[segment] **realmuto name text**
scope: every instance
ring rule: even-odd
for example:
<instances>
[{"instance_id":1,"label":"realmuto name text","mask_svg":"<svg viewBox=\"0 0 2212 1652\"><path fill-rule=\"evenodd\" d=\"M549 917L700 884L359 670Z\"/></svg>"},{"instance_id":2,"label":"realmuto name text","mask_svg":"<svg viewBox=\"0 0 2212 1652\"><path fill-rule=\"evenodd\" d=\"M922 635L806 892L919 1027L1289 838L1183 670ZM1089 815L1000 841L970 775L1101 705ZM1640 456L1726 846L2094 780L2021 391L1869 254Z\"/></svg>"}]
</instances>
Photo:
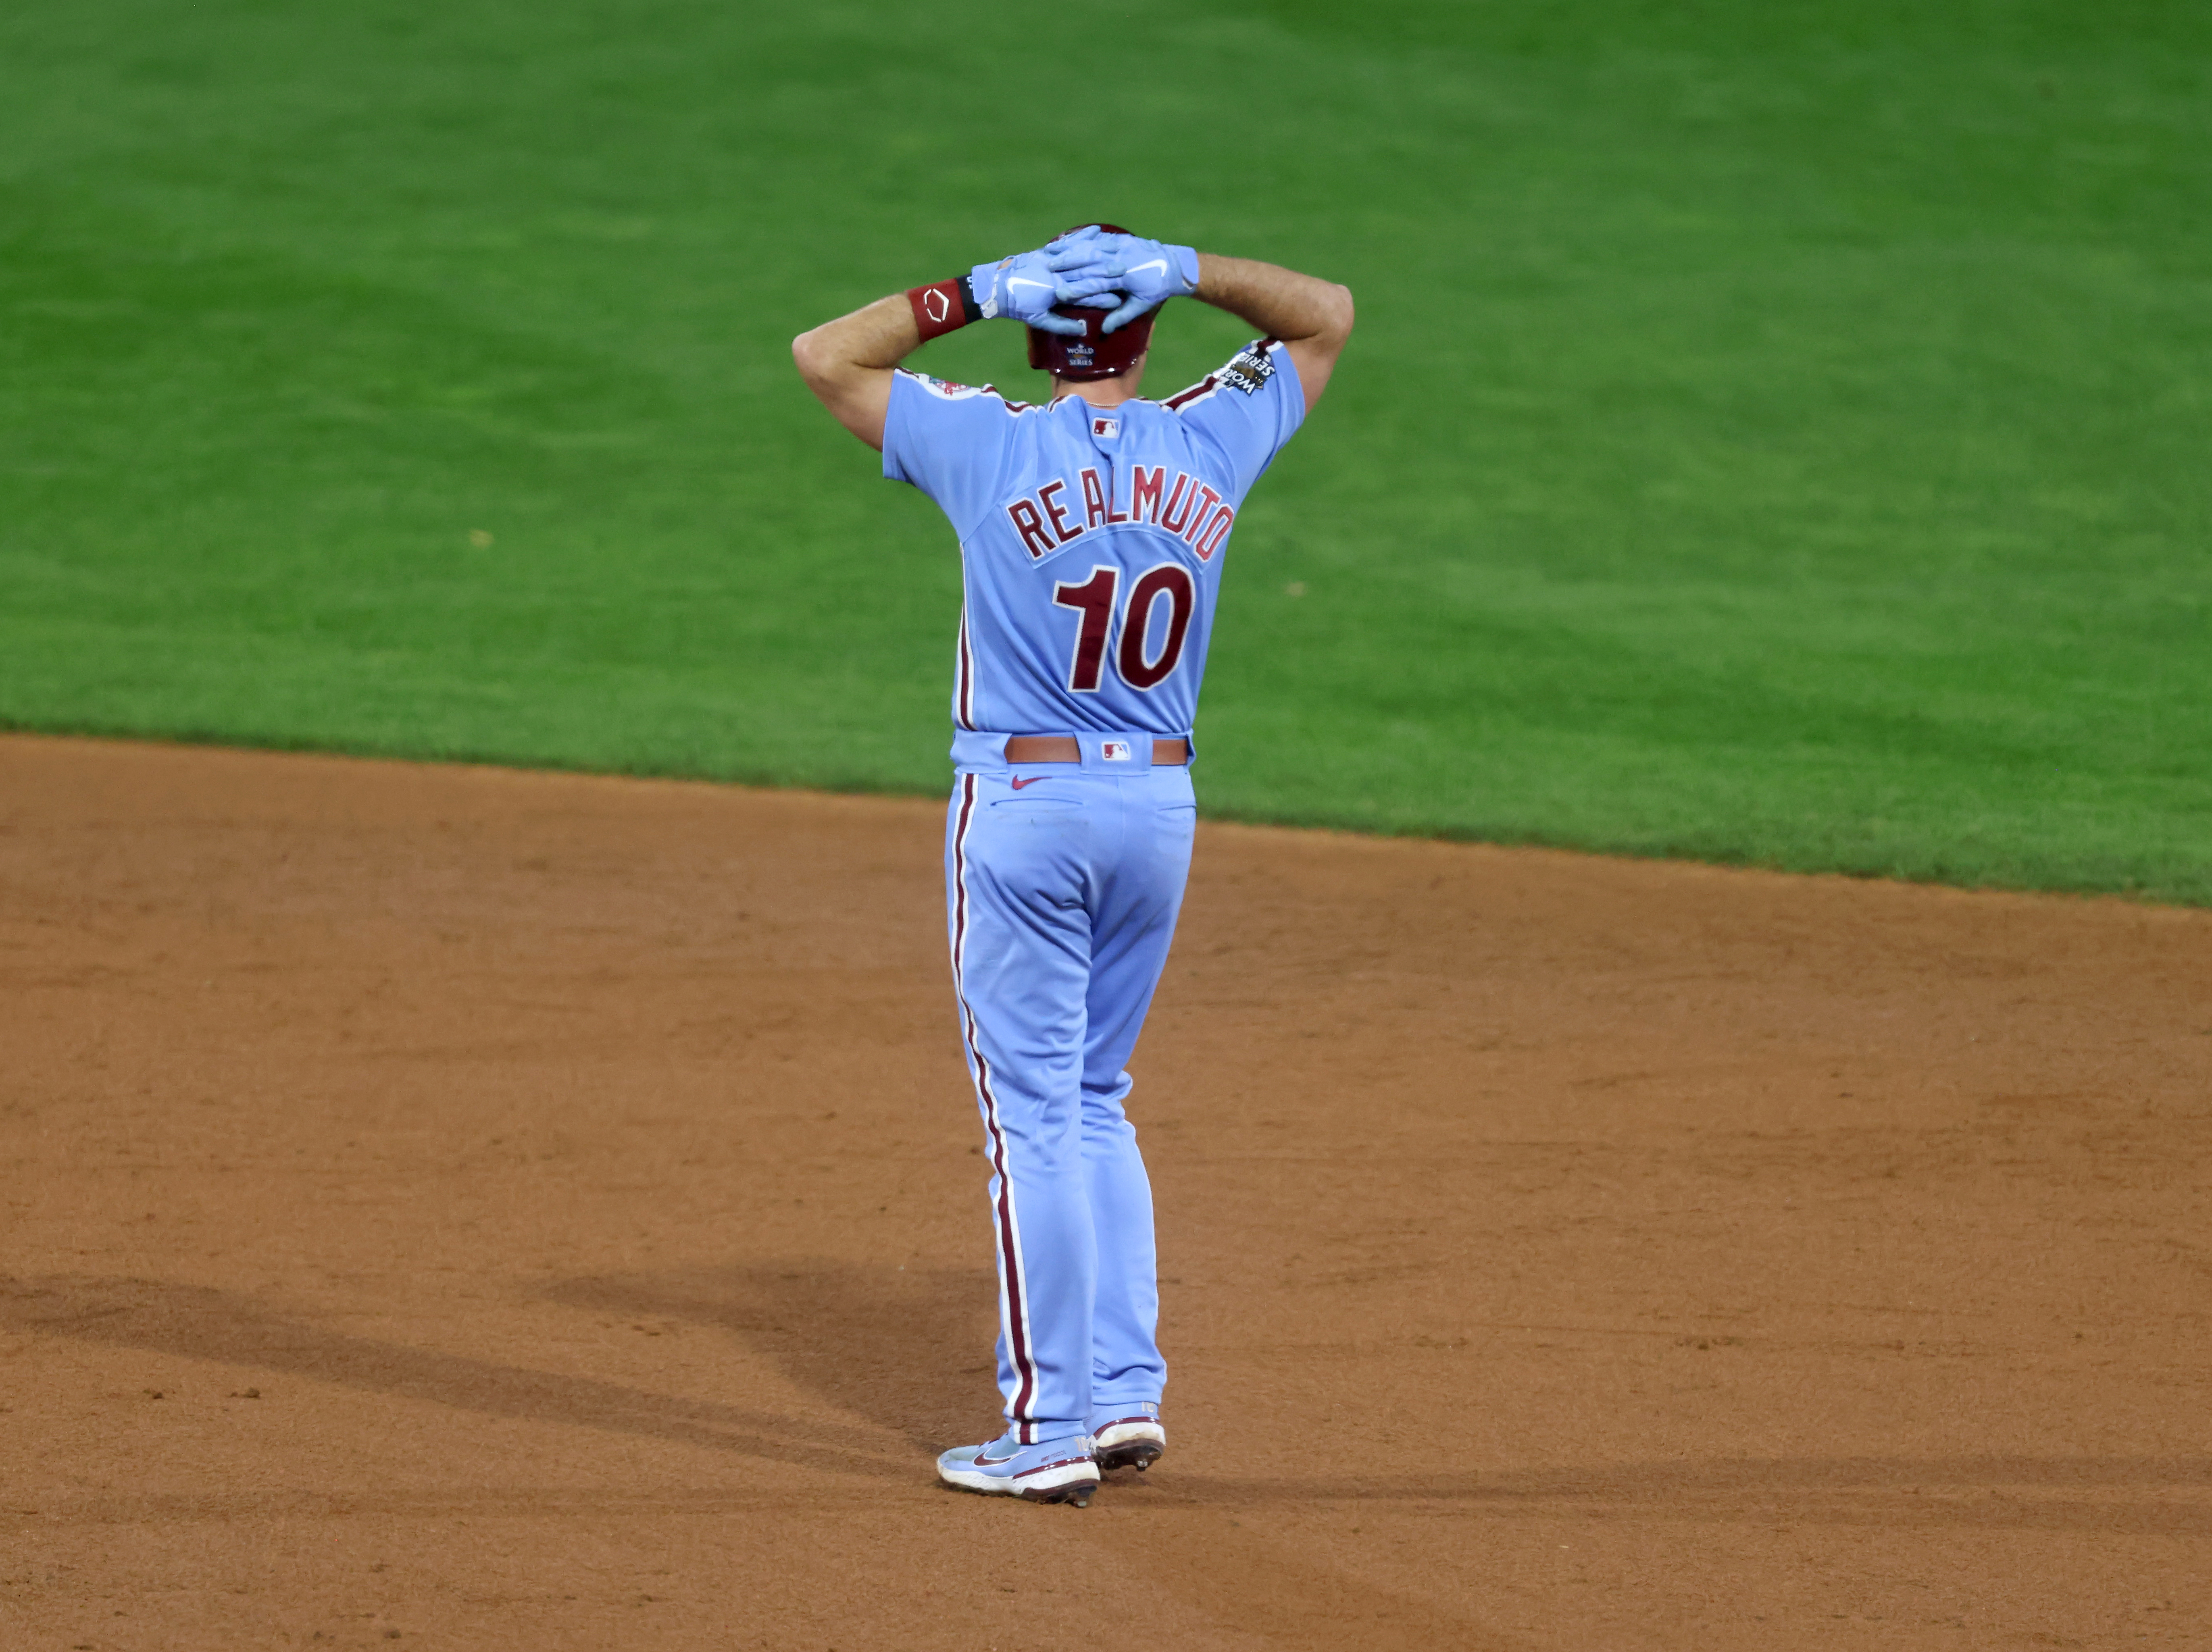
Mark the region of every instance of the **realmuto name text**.
<instances>
[{"instance_id":1,"label":"realmuto name text","mask_svg":"<svg viewBox=\"0 0 2212 1652\"><path fill-rule=\"evenodd\" d=\"M1176 471L1172 485L1166 483L1166 466L1133 466L1127 511L1117 507L1110 471L1103 480L1098 468L1082 468L1074 485L1060 477L1005 506L1007 515L1032 560L1042 559L1089 531L1126 523L1146 523L1183 540L1203 562L1210 560L1231 531L1236 513L1215 488L1185 472Z\"/></svg>"}]
</instances>

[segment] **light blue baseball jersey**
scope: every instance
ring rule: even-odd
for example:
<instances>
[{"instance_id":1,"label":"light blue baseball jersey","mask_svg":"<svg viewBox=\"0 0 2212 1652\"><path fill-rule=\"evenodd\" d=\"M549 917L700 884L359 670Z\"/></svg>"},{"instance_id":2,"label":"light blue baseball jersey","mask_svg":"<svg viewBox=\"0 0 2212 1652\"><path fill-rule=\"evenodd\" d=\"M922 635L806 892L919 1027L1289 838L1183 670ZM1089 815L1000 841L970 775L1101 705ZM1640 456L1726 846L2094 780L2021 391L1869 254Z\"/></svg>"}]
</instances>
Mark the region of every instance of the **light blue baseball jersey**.
<instances>
[{"instance_id":1,"label":"light blue baseball jersey","mask_svg":"<svg viewBox=\"0 0 2212 1652\"><path fill-rule=\"evenodd\" d=\"M993 388L953 385L901 368L895 375L882 449L884 475L919 487L943 509L960 538L965 586L951 708L957 729L1006 733L1136 732L1170 738L1191 733L1227 544L1247 492L1301 424L1305 407L1296 367L1279 340L1250 344L1218 371L1166 401L1133 400L1103 413L1073 394L1048 407L1009 402Z\"/></svg>"}]
</instances>

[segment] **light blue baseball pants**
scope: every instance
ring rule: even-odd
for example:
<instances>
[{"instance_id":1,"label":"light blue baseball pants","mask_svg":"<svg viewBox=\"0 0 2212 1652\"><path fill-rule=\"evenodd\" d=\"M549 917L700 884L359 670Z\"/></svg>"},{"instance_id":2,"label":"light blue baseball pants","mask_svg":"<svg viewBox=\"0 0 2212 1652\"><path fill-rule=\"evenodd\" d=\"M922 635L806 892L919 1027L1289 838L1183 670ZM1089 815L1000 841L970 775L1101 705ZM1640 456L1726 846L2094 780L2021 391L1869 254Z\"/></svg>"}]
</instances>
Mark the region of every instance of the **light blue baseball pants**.
<instances>
[{"instance_id":1,"label":"light blue baseball pants","mask_svg":"<svg viewBox=\"0 0 2212 1652\"><path fill-rule=\"evenodd\" d=\"M1092 1410L1162 1398L1166 1371L1157 1345L1158 1297L1152 1199L1146 1171L1124 1104L1132 1083L1123 1068L1136 1042L1167 957L1189 865L1196 807L1187 767L1148 767L1149 741L1136 736L1135 761L1107 761L1115 742L1084 735L1081 764L962 763L949 811L946 850L948 924L963 1042L983 1118L1000 1297L997 1372L1009 1422L1024 1444L1084 1432Z\"/></svg>"}]
</instances>

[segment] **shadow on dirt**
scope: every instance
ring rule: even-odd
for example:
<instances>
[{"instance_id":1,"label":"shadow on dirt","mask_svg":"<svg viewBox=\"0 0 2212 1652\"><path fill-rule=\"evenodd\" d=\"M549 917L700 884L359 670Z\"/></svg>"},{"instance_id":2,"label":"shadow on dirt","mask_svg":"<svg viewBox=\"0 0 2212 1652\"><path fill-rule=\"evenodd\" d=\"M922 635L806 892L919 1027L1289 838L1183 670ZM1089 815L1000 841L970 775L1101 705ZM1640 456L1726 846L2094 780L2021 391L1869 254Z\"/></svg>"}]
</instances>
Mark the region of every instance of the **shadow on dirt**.
<instances>
[{"instance_id":1,"label":"shadow on dirt","mask_svg":"<svg viewBox=\"0 0 2212 1652\"><path fill-rule=\"evenodd\" d=\"M676 1273L614 1275L565 1281L545 1293L564 1305L627 1317L672 1317L724 1331L775 1364L787 1379L873 1427L891 1429L928 1454L994 1435L1001 1426L993 1366L997 1286L988 1270L893 1269L795 1260L787 1263Z\"/></svg>"},{"instance_id":2,"label":"shadow on dirt","mask_svg":"<svg viewBox=\"0 0 2212 1652\"><path fill-rule=\"evenodd\" d=\"M246 1297L208 1288L147 1280L0 1279L0 1323L13 1330L60 1335L276 1372L501 1417L560 1422L692 1444L806 1467L905 1478L914 1472L908 1460L854 1447L850 1432L769 1413L354 1336L276 1313Z\"/></svg>"}]
</instances>

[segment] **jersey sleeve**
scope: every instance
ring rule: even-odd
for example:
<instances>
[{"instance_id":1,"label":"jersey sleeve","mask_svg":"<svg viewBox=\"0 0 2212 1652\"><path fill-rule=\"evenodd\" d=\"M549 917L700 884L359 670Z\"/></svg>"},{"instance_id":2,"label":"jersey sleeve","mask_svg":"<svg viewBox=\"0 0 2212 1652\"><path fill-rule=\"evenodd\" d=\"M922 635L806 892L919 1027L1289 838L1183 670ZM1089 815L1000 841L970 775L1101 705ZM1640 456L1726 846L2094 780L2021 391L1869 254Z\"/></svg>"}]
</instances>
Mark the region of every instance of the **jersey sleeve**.
<instances>
[{"instance_id":1,"label":"jersey sleeve","mask_svg":"<svg viewBox=\"0 0 2212 1652\"><path fill-rule=\"evenodd\" d=\"M1202 440L1210 441L1216 449L1241 499L1302 424L1305 410L1302 385L1287 347L1277 339L1264 339L1247 346L1221 368L1164 403Z\"/></svg>"},{"instance_id":2,"label":"jersey sleeve","mask_svg":"<svg viewBox=\"0 0 2212 1652\"><path fill-rule=\"evenodd\" d=\"M913 484L937 503L963 538L993 502L1020 410L990 388L953 384L900 368L895 372L882 448L884 477Z\"/></svg>"}]
</instances>

